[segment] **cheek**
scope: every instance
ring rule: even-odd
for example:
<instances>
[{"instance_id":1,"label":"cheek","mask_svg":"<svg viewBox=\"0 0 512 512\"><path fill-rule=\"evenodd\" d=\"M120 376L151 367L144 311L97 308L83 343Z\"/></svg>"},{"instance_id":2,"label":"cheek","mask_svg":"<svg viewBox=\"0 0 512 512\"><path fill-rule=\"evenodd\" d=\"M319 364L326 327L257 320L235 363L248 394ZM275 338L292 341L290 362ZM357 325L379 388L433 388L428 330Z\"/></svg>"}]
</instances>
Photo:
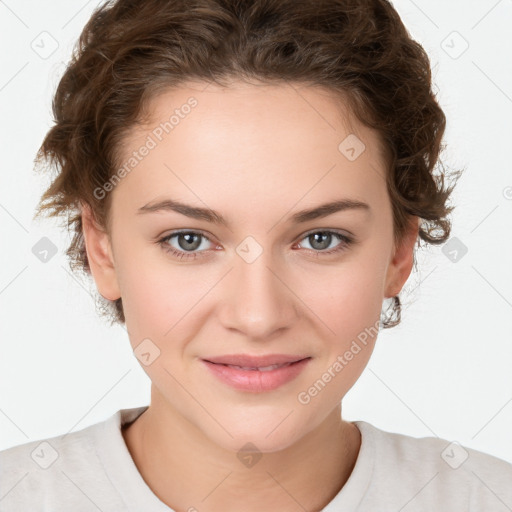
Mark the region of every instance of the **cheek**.
<instances>
[{"instance_id":1,"label":"cheek","mask_svg":"<svg viewBox=\"0 0 512 512\"><path fill-rule=\"evenodd\" d=\"M138 251L134 250L127 256L119 259L116 263L116 269L123 302L126 324L134 343L140 338L155 336L162 336L162 331L167 330L172 318L167 316L169 311L175 311L172 302L178 302L178 295L175 290L176 284L173 279L177 272L172 272L170 267L166 268L162 263L142 250Z\"/></svg>"},{"instance_id":2,"label":"cheek","mask_svg":"<svg viewBox=\"0 0 512 512\"><path fill-rule=\"evenodd\" d=\"M358 379L369 360L379 331L379 323L383 297L383 285L385 260L376 261L373 255L378 253L370 249L366 251L361 251L354 257L346 260L337 267L333 267L322 275L309 276L300 283L304 291L309 290L308 297L305 301L329 329L324 329L325 341L325 359L323 364L326 371L330 368L336 377L326 394L333 395L325 403L333 403L344 395ZM337 360L337 367L332 367ZM329 380L329 374L324 377Z\"/></svg>"},{"instance_id":3,"label":"cheek","mask_svg":"<svg viewBox=\"0 0 512 512\"><path fill-rule=\"evenodd\" d=\"M300 280L300 287L302 291L298 293L311 308L338 336L342 336L345 340L349 336L357 334L358 330L373 323L375 317L380 314L383 298L384 264L361 252L344 261L337 266L323 269L321 273L304 273Z\"/></svg>"},{"instance_id":4,"label":"cheek","mask_svg":"<svg viewBox=\"0 0 512 512\"><path fill-rule=\"evenodd\" d=\"M211 273L206 273L203 278L196 267L167 262L165 256L149 258L146 254L146 259L138 261L134 259L121 266L120 273L122 277L120 283L127 328L135 341L147 337L156 339L162 343L186 329L190 322L201 310L201 300L215 284L215 280Z\"/></svg>"}]
</instances>

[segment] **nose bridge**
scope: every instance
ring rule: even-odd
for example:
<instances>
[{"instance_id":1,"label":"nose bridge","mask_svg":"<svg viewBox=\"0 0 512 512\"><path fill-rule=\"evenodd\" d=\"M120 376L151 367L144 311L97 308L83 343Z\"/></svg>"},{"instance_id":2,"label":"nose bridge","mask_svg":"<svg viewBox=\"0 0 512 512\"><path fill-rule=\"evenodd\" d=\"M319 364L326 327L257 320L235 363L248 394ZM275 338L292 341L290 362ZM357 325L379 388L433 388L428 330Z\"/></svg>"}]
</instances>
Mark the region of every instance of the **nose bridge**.
<instances>
[{"instance_id":1,"label":"nose bridge","mask_svg":"<svg viewBox=\"0 0 512 512\"><path fill-rule=\"evenodd\" d=\"M286 279L279 261L273 261L272 250L265 250L253 237L248 237L237 247L234 262L234 268L226 285L230 288L223 303L222 318L223 323L226 328L236 329L248 337L261 339L271 336L275 331L289 326L295 317L296 312L293 295L284 283Z\"/></svg>"}]
</instances>

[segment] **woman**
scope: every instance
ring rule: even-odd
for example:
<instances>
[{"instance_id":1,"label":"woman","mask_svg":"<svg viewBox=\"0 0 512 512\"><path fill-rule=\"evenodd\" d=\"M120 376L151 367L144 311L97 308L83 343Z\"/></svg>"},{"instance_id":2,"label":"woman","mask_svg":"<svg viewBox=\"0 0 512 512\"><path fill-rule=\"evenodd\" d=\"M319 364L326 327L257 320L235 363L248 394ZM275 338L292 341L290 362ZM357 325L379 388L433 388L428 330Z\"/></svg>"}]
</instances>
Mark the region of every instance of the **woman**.
<instances>
[{"instance_id":1,"label":"woman","mask_svg":"<svg viewBox=\"0 0 512 512\"><path fill-rule=\"evenodd\" d=\"M117 1L97 8L82 33L76 53L58 86L54 104L56 122L43 141L38 158L59 164L60 173L42 198L39 213L68 214L74 238L67 252L73 265L92 276L110 319L126 326L133 352L152 381L150 406L121 410L106 421L72 433L15 447L0 453L3 471L0 487L4 510L75 510L216 511L461 510L505 510L512 505L512 466L498 458L437 438L419 439L383 431L364 421L348 422L342 418L341 400L363 372L381 329L400 323L399 294L414 265L416 243L442 244L450 235L448 198L453 190L436 171L446 119L432 92L429 59L420 45L411 39L392 5L384 0L271 0ZM383 300L392 299L391 315L381 315Z\"/></svg>"}]
</instances>

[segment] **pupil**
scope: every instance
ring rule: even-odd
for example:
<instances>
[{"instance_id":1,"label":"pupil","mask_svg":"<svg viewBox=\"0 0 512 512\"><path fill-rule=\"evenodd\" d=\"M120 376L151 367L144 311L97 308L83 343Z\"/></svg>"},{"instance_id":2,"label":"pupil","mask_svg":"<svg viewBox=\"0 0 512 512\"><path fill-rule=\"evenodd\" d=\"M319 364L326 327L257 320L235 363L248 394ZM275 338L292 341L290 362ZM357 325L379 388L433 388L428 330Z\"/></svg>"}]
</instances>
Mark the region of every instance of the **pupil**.
<instances>
[{"instance_id":1,"label":"pupil","mask_svg":"<svg viewBox=\"0 0 512 512\"><path fill-rule=\"evenodd\" d=\"M316 233L312 235L311 234L310 238L313 237L314 241L311 245L315 248L320 250L325 249L330 245L332 235L329 233ZM317 243L318 242L317 238L324 238L324 240L319 242L320 247L315 247L315 243Z\"/></svg>"},{"instance_id":2,"label":"pupil","mask_svg":"<svg viewBox=\"0 0 512 512\"><path fill-rule=\"evenodd\" d=\"M197 249L198 246L199 248L200 243L198 243L199 236L197 234L191 233L185 233L179 235L180 246L185 249L192 250ZM186 243L184 245L180 242L184 239ZM194 236L196 238L195 243L193 240Z\"/></svg>"}]
</instances>

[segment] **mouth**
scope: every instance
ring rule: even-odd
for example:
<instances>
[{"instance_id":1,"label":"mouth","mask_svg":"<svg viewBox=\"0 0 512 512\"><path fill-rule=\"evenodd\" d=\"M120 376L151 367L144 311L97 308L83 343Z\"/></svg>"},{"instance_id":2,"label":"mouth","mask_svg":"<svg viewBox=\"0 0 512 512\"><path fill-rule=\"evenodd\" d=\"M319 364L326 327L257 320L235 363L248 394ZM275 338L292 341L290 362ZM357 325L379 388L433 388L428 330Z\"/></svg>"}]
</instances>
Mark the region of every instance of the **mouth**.
<instances>
[{"instance_id":1,"label":"mouth","mask_svg":"<svg viewBox=\"0 0 512 512\"><path fill-rule=\"evenodd\" d=\"M244 367L236 365L223 364L223 366L225 366L241 370L250 371L259 371L263 372L270 371L287 366L288 366L295 363L296 362L289 362L291 363L277 364L261 367ZM212 363L215 364L220 364L218 363Z\"/></svg>"},{"instance_id":2,"label":"mouth","mask_svg":"<svg viewBox=\"0 0 512 512\"><path fill-rule=\"evenodd\" d=\"M228 366L235 366L244 369L257 369L265 371L266 368L275 369L270 367L279 367L297 362L311 357L305 354L274 354L258 355L236 354L232 354L230 355L226 355L204 358L203 360L216 364L222 364Z\"/></svg>"},{"instance_id":3,"label":"mouth","mask_svg":"<svg viewBox=\"0 0 512 512\"><path fill-rule=\"evenodd\" d=\"M279 355L257 356L236 355L232 356L222 356L217 358L201 359L210 372L223 383L238 390L256 392L271 391L291 381L300 374L312 358L308 356L299 356Z\"/></svg>"}]
</instances>

